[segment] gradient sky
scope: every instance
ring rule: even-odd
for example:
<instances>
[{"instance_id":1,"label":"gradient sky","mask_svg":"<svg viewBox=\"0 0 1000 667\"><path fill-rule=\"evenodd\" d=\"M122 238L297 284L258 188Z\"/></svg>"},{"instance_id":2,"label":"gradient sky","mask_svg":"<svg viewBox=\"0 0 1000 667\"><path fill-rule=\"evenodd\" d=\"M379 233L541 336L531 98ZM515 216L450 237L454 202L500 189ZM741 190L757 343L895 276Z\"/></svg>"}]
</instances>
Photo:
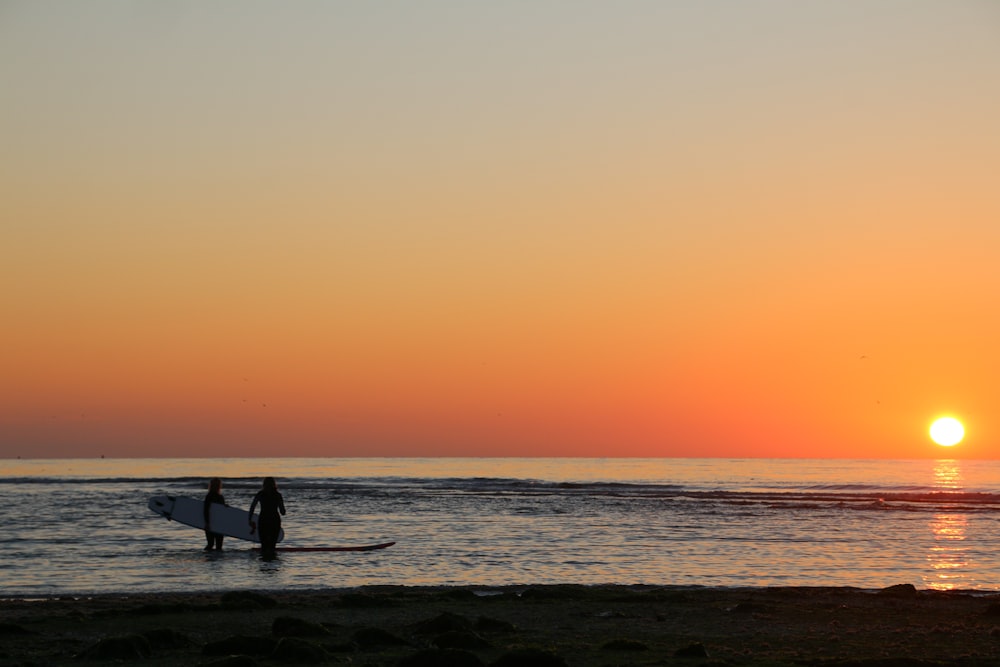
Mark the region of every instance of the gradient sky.
<instances>
[{"instance_id":1,"label":"gradient sky","mask_svg":"<svg viewBox=\"0 0 1000 667\"><path fill-rule=\"evenodd\" d=\"M931 419L946 412L964 420L968 438L946 455L997 458L1000 448L1000 3L986 1L666 1L179 2L0 0L0 456L475 455L941 457L926 435Z\"/></svg>"}]
</instances>

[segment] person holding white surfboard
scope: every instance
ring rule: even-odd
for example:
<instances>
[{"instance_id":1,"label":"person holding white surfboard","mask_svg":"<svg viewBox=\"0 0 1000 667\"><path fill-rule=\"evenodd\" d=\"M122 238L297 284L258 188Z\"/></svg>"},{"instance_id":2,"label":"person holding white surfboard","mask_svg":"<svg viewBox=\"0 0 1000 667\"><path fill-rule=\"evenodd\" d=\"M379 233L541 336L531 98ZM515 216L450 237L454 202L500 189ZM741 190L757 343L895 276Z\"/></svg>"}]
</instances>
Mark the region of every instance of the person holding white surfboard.
<instances>
[{"instance_id":1,"label":"person holding white surfboard","mask_svg":"<svg viewBox=\"0 0 1000 667\"><path fill-rule=\"evenodd\" d=\"M210 508L212 503L225 505L224 497L221 493L221 489L222 483L220 478L212 478L209 485L209 489L204 501L204 515L205 533L207 544L204 551L218 550L222 552L224 535L212 531L210 521Z\"/></svg>"},{"instance_id":2,"label":"person holding white surfboard","mask_svg":"<svg viewBox=\"0 0 1000 667\"><path fill-rule=\"evenodd\" d=\"M261 489L254 497L249 510L249 524L252 532L257 528L260 539L262 556L265 560L273 560L276 556L276 547L281 530L281 516L286 514L283 498L278 490L274 477L265 477ZM253 513L259 502L261 509L257 526L253 520Z\"/></svg>"}]
</instances>

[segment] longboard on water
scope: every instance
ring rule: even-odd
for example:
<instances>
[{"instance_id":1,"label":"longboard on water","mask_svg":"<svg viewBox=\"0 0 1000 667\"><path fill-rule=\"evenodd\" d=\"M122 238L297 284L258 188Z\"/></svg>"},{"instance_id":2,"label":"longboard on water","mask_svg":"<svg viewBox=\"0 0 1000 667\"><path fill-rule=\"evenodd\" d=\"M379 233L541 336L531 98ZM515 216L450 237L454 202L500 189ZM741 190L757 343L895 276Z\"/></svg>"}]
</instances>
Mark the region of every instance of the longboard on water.
<instances>
[{"instance_id":1,"label":"longboard on water","mask_svg":"<svg viewBox=\"0 0 1000 667\"><path fill-rule=\"evenodd\" d=\"M150 510L170 520L201 530L205 530L204 513L204 501L188 497L164 495L150 498L148 504ZM259 543L260 539L257 531L250 528L249 523L250 515L246 510L214 503L210 505L210 525L213 532L235 538ZM277 540L282 541L285 532L281 531ZM253 521L257 524L257 516L253 515Z\"/></svg>"},{"instance_id":2,"label":"longboard on water","mask_svg":"<svg viewBox=\"0 0 1000 667\"><path fill-rule=\"evenodd\" d=\"M355 546L329 547L279 547L275 550L279 552L347 552L370 551L383 549L391 546L396 543L393 541L383 543Z\"/></svg>"}]
</instances>

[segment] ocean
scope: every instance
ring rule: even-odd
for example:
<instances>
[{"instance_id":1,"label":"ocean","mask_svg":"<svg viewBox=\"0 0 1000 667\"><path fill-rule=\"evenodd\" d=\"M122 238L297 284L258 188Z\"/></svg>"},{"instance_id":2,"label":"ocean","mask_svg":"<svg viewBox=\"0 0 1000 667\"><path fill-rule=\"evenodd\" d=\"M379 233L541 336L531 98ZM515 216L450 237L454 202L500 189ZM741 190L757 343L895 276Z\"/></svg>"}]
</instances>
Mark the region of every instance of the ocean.
<instances>
[{"instance_id":1,"label":"ocean","mask_svg":"<svg viewBox=\"0 0 1000 667\"><path fill-rule=\"evenodd\" d=\"M925 589L994 591L1000 589L1000 462L951 460L583 459L515 458L291 459L96 459L0 461L0 504L3 508L4 558L0 559L0 598L111 593L237 590L306 590L374 585L454 585L482 587L560 583L730 587L791 586L847 586L875 589L906 582ZM395 541L396 545L381 551L337 553L284 553L275 561L263 561L249 543L227 538L223 553L204 553L204 533L161 518L146 508L149 496L165 494L203 498L209 477L220 476L227 504L247 508L264 475L276 477L287 508L284 546L339 546Z\"/></svg>"}]
</instances>

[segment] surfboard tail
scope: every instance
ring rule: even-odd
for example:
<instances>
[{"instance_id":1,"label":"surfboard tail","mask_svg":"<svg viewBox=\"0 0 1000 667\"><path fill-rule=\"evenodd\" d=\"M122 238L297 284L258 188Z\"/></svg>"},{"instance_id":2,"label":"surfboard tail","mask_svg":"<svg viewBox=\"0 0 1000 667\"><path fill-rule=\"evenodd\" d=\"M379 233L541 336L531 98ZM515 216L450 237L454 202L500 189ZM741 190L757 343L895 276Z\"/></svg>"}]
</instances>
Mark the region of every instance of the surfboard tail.
<instances>
[{"instance_id":1,"label":"surfboard tail","mask_svg":"<svg viewBox=\"0 0 1000 667\"><path fill-rule=\"evenodd\" d=\"M278 547L277 551L281 552L292 553L298 552L302 553L317 552L357 552L378 550L387 548L396 544L396 541L367 545L332 547Z\"/></svg>"}]
</instances>

